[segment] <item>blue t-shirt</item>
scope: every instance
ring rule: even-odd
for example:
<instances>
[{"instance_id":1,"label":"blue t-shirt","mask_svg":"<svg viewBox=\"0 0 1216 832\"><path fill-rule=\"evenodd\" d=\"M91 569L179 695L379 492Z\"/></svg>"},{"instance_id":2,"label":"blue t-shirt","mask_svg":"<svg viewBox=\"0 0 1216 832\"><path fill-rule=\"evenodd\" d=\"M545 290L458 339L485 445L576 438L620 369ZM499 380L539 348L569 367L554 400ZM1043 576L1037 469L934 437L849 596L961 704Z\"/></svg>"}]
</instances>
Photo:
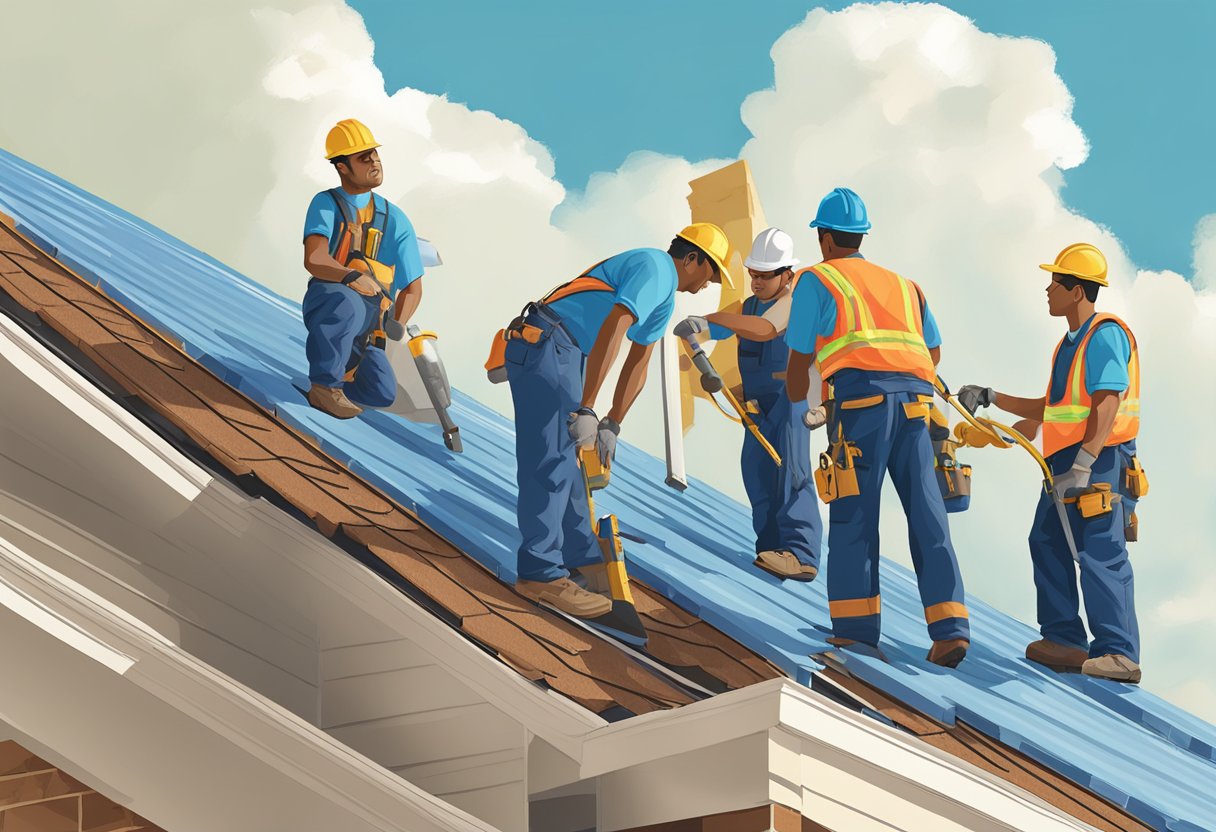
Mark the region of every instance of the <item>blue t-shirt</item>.
<instances>
[{"instance_id":1,"label":"blue t-shirt","mask_svg":"<svg viewBox=\"0 0 1216 832\"><path fill-rule=\"evenodd\" d=\"M393 285L390 293L394 295L422 276L424 272L416 235L412 224L401 209L385 200L380 200L387 204L387 216L384 237L379 250L378 261L395 268ZM319 234L332 242L341 217L330 191L323 191L314 196L307 211L303 234L304 238ZM351 216L367 207L371 192L353 196L339 187L338 194L349 204Z\"/></svg>"},{"instance_id":2,"label":"blue t-shirt","mask_svg":"<svg viewBox=\"0 0 1216 832\"><path fill-rule=\"evenodd\" d=\"M1085 382L1087 391L1090 395L1099 390L1122 392L1129 387L1128 364L1130 360L1131 348L1130 342L1122 327L1111 320L1098 325L1086 348ZM1072 361L1080 343L1094 320L1092 315L1075 333L1071 332L1066 335L1056 357L1051 376L1050 404L1058 404L1064 396Z\"/></svg>"},{"instance_id":3,"label":"blue t-shirt","mask_svg":"<svg viewBox=\"0 0 1216 832\"><path fill-rule=\"evenodd\" d=\"M835 331L837 312L835 299L821 280L810 273L800 278L794 292L786 341L790 349L805 354L814 354L818 337L829 338ZM920 378L904 373L843 369L833 375L832 382L836 398L842 400L880 393L909 392L932 394L933 386ZM929 349L941 346L942 339L934 316L926 301L922 309L924 340ZM858 252L848 256L862 259L862 255Z\"/></svg>"},{"instance_id":4,"label":"blue t-shirt","mask_svg":"<svg viewBox=\"0 0 1216 832\"><path fill-rule=\"evenodd\" d=\"M585 356L589 355L601 328L614 305L624 305L636 319L626 333L629 340L642 345L652 344L661 338L674 311L677 276L674 262L669 254L657 249L642 248L624 252L608 259L587 273L613 286L613 291L588 291L576 293L548 304L548 308L559 316Z\"/></svg>"}]
</instances>

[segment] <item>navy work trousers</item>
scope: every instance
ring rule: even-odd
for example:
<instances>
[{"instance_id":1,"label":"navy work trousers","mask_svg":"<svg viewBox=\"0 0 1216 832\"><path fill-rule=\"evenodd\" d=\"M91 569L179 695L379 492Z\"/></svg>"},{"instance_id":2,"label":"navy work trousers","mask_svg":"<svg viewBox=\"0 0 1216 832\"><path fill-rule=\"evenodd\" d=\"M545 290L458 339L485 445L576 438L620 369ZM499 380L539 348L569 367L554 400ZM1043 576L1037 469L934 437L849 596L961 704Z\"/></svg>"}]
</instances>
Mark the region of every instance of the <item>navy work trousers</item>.
<instances>
[{"instance_id":1,"label":"navy work trousers","mask_svg":"<svg viewBox=\"0 0 1216 832\"><path fill-rule=\"evenodd\" d=\"M371 407L387 407L393 403L397 389L396 377L383 350L366 344L363 336L374 328L380 314L380 296L369 298L342 284L312 279L309 284L302 305L303 319L307 330L306 355L309 365L309 378L312 383L331 388L342 387L349 398L359 404ZM352 368L355 376L349 381L343 381Z\"/></svg>"},{"instance_id":2,"label":"navy work trousers","mask_svg":"<svg viewBox=\"0 0 1216 832\"><path fill-rule=\"evenodd\" d=\"M588 502L574 444L568 433L567 419L580 405L583 386L584 357L574 341L551 313L533 311L524 321L543 330L536 344L513 338L506 346L505 362L515 410L518 497L517 514L522 540L518 551L517 574L522 580L549 581L570 575L570 569L603 561L598 543L593 533Z\"/></svg>"},{"instance_id":3,"label":"navy work trousers","mask_svg":"<svg viewBox=\"0 0 1216 832\"><path fill-rule=\"evenodd\" d=\"M834 634L876 646L880 635L879 549L879 512L883 480L889 472L908 519L910 551L931 639L969 638L969 624L962 579L950 538L946 511L934 472L934 456L923 411L927 397L908 392L896 392L837 403L835 418L828 426L829 439L835 440L838 419L845 439L856 444L863 454L855 460L860 494L830 502L828 542L829 563L827 587Z\"/></svg>"}]
</instances>

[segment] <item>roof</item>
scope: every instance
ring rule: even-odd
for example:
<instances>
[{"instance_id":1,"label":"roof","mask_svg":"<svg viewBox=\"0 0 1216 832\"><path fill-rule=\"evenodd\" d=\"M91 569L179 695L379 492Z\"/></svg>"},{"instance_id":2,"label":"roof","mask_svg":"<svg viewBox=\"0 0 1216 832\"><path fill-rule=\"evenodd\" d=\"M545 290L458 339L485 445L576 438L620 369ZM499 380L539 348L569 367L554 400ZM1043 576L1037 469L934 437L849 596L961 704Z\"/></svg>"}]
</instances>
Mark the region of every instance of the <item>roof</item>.
<instances>
[{"instance_id":1,"label":"roof","mask_svg":"<svg viewBox=\"0 0 1216 832\"><path fill-rule=\"evenodd\" d=\"M309 408L297 388L305 380L304 331L298 306L142 221L0 150L0 209L19 219L24 232L144 320L180 339L185 352L282 421L317 439L327 454L418 517L457 549L470 555L505 582L513 582L515 550L513 433L511 422L465 395L455 394L454 418L461 429L466 453L453 456L443 447L436 425L410 423L378 412L342 423ZM954 672L924 662L927 641L914 575L896 563L883 563L885 662L854 654L839 657L851 676L947 726L962 722L1106 798L1155 827L1182 830L1207 829L1216 817L1216 728L1140 688L1043 670L1021 658L1025 645L1038 636L1032 628L969 596L974 643L966 662ZM745 507L695 479L683 495L664 486L664 462L622 443L613 487L597 496L597 505L620 516L623 529L647 542L627 544L632 573L670 600L807 685L825 666L828 615L824 581L787 586L751 568L750 518ZM681 622L668 618L669 634L679 634ZM656 617L680 614L670 605Z\"/></svg>"}]
</instances>

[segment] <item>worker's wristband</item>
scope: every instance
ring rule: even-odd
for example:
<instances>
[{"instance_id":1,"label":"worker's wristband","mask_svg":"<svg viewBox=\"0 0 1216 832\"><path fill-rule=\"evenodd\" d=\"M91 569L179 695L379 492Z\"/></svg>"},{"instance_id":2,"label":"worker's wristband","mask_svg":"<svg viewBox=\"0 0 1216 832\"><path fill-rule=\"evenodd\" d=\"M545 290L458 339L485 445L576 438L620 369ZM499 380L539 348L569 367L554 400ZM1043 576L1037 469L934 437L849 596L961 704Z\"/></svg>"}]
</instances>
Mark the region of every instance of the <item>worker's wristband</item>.
<instances>
[{"instance_id":1,"label":"worker's wristband","mask_svg":"<svg viewBox=\"0 0 1216 832\"><path fill-rule=\"evenodd\" d=\"M615 435L619 435L621 427L619 423L608 417L604 417L599 424L600 429L606 429Z\"/></svg>"},{"instance_id":2,"label":"worker's wristband","mask_svg":"<svg viewBox=\"0 0 1216 832\"><path fill-rule=\"evenodd\" d=\"M588 415L593 417L598 418L597 415L592 408L584 406L579 408L574 412L578 415Z\"/></svg>"},{"instance_id":3,"label":"worker's wristband","mask_svg":"<svg viewBox=\"0 0 1216 832\"><path fill-rule=\"evenodd\" d=\"M348 286L355 282L362 277L363 273L356 270L350 270L341 281L342 284Z\"/></svg>"}]
</instances>

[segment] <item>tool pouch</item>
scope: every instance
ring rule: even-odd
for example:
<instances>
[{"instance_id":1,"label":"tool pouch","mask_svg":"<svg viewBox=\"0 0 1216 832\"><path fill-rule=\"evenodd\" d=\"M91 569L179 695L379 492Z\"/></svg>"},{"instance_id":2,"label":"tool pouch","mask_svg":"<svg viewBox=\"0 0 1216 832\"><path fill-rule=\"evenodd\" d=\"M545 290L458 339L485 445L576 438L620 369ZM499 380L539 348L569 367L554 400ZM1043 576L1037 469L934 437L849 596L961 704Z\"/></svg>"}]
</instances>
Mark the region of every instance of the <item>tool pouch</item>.
<instances>
[{"instance_id":1,"label":"tool pouch","mask_svg":"<svg viewBox=\"0 0 1216 832\"><path fill-rule=\"evenodd\" d=\"M970 502L972 466L959 464L955 455L956 443L946 440L934 443L935 457L935 473L947 513L955 513L967 510Z\"/></svg>"},{"instance_id":2,"label":"tool pouch","mask_svg":"<svg viewBox=\"0 0 1216 832\"><path fill-rule=\"evenodd\" d=\"M1110 483L1096 483L1085 490L1073 500L1065 499L1066 503L1076 501L1078 509L1084 519L1090 519L1110 513L1113 508L1113 504L1121 499L1119 495L1112 493Z\"/></svg>"},{"instance_id":3,"label":"tool pouch","mask_svg":"<svg viewBox=\"0 0 1216 832\"><path fill-rule=\"evenodd\" d=\"M1124 472L1125 476L1125 491L1130 498L1137 500L1147 495L1149 488L1149 484L1146 474L1137 457L1133 455Z\"/></svg>"},{"instance_id":4,"label":"tool pouch","mask_svg":"<svg viewBox=\"0 0 1216 832\"><path fill-rule=\"evenodd\" d=\"M1125 527L1125 541L1129 543L1138 542L1138 518L1136 513L1132 512L1128 518Z\"/></svg>"},{"instance_id":5,"label":"tool pouch","mask_svg":"<svg viewBox=\"0 0 1216 832\"><path fill-rule=\"evenodd\" d=\"M484 365L490 382L495 384L507 381L507 373L505 365L505 357L507 342L507 334L505 329L500 329L493 338L489 356Z\"/></svg>"},{"instance_id":6,"label":"tool pouch","mask_svg":"<svg viewBox=\"0 0 1216 832\"><path fill-rule=\"evenodd\" d=\"M843 440L842 429L838 424L838 440L829 447L829 451L820 454L819 465L814 474L817 490L821 500L826 504L840 498L855 496L860 493L854 461L854 457L861 456L861 451L854 445Z\"/></svg>"}]
</instances>

